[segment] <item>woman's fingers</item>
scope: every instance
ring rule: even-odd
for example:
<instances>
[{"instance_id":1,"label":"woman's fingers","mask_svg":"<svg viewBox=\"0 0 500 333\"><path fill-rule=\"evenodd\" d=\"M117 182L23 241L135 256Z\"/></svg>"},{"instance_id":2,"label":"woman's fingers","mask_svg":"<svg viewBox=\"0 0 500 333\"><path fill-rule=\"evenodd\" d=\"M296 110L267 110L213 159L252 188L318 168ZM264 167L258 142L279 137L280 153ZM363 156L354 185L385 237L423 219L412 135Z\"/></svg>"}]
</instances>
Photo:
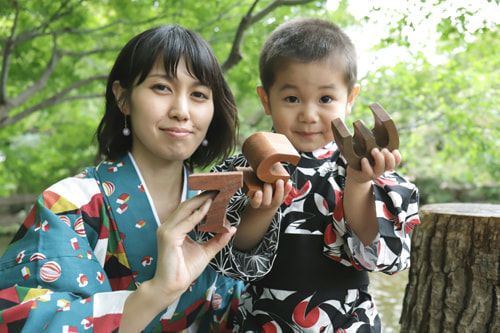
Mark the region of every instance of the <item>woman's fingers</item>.
<instances>
[{"instance_id":1,"label":"woman's fingers","mask_svg":"<svg viewBox=\"0 0 500 333\"><path fill-rule=\"evenodd\" d=\"M225 233L218 233L212 238L203 243L199 243L204 249L209 259L213 258L230 240L236 231L236 227L231 227L229 231Z\"/></svg>"},{"instance_id":2,"label":"woman's fingers","mask_svg":"<svg viewBox=\"0 0 500 333\"><path fill-rule=\"evenodd\" d=\"M162 223L166 228L171 228L175 226L179 226L181 227L180 231L184 232L188 232L193 229L196 225L204 219L212 203L213 198L216 196L216 192L212 191L206 191L183 202L177 207L167 220Z\"/></svg>"}]
</instances>

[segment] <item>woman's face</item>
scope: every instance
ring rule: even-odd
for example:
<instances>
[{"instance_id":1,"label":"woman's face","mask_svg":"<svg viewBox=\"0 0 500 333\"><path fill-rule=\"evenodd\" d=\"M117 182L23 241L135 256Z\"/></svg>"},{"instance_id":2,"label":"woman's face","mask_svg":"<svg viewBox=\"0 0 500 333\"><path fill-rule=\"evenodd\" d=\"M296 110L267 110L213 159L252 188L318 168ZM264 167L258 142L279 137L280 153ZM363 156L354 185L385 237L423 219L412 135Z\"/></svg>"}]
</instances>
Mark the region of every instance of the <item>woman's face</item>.
<instances>
[{"instance_id":1,"label":"woman's face","mask_svg":"<svg viewBox=\"0 0 500 333\"><path fill-rule=\"evenodd\" d=\"M133 142L131 152L135 159L147 160L153 162L184 161L192 155L205 137L214 114L214 106L211 88L203 84L188 73L185 61L181 58L178 65L176 77L168 77L164 68L162 61L158 61L146 78L141 84L133 88L129 103L125 103L121 109L124 114L131 115Z\"/></svg>"}]
</instances>

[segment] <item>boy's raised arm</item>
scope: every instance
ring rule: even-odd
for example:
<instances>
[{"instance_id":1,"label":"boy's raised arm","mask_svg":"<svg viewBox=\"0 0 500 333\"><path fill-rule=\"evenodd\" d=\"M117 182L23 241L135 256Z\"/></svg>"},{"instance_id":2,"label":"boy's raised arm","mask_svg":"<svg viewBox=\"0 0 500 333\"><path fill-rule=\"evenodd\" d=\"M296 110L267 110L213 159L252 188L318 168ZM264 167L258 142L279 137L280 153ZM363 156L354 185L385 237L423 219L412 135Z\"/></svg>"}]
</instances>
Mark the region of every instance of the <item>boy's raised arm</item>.
<instances>
[{"instance_id":1,"label":"boy's raised arm","mask_svg":"<svg viewBox=\"0 0 500 333\"><path fill-rule=\"evenodd\" d=\"M361 162L362 170L360 171L348 167L343 202L345 219L356 235L363 243L366 246L373 242L379 231L375 207L375 199L373 193L373 189L372 180L376 179L386 171L391 170L401 163L401 156L398 150L390 151L386 149L380 150L376 148L371 151L374 162L374 166L370 165L369 161L365 157Z\"/></svg>"}]
</instances>

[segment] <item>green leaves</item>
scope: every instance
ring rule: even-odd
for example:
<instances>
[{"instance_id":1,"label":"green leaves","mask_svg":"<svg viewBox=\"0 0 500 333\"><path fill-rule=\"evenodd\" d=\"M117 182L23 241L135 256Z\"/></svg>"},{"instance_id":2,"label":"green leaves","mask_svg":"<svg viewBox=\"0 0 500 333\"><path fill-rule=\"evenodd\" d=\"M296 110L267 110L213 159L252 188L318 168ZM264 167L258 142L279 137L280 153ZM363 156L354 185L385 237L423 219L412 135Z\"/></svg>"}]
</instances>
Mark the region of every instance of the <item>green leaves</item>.
<instances>
[{"instance_id":1,"label":"green leaves","mask_svg":"<svg viewBox=\"0 0 500 333\"><path fill-rule=\"evenodd\" d=\"M31 1L4 0L6 6L0 6L0 58L3 64L0 74L0 196L17 193L38 192L60 178L74 174L84 166L93 165L96 151L92 138L104 108L105 79L119 50L134 35L150 27L165 23L178 23L195 30L210 42L221 64L228 63L226 76L238 103L241 123L240 136L241 142L256 131L271 129L270 117L264 116L255 89L259 83L258 58L263 41L276 26L291 18L301 16L318 16L332 20L350 32L354 28L369 33L362 27L377 21L387 29L376 37L381 40L372 50L394 49L397 44L409 52L404 61L395 60L382 68L372 66L365 77L360 77L362 89L347 124L362 118L369 127L374 122L368 104L379 101L393 117L400 131L403 159L402 171L413 179L433 179L433 184L448 183L492 184L500 178L500 150L498 136L500 120L500 51L498 17L499 0L462 1L440 0L432 1L400 1L395 8L386 7L383 2L356 21L359 3L340 0L335 10L327 10L326 1L299 0L239 1L222 0L210 1L176 0L138 1L49 0ZM232 47L240 52L241 60L232 58ZM360 60L373 57L372 53L360 53ZM250 17L250 23L238 30L245 17ZM361 50L368 41L361 40L357 48ZM431 200L431 190L422 192Z\"/></svg>"}]
</instances>

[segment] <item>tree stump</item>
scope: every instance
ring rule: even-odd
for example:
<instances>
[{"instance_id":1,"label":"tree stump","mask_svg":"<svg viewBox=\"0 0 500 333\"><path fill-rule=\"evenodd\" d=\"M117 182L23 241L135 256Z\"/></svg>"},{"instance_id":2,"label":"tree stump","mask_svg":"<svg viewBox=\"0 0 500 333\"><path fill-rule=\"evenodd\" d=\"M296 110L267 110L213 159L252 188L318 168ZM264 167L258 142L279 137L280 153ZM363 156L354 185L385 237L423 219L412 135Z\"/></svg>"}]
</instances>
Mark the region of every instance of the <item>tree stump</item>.
<instances>
[{"instance_id":1,"label":"tree stump","mask_svg":"<svg viewBox=\"0 0 500 333\"><path fill-rule=\"evenodd\" d=\"M449 204L435 204L422 206L420 211L421 225L417 226L412 234L411 267L409 273L409 281L405 291L402 314L400 320L402 332L500 332L500 287L499 283L500 265L500 205L451 203Z\"/></svg>"}]
</instances>

